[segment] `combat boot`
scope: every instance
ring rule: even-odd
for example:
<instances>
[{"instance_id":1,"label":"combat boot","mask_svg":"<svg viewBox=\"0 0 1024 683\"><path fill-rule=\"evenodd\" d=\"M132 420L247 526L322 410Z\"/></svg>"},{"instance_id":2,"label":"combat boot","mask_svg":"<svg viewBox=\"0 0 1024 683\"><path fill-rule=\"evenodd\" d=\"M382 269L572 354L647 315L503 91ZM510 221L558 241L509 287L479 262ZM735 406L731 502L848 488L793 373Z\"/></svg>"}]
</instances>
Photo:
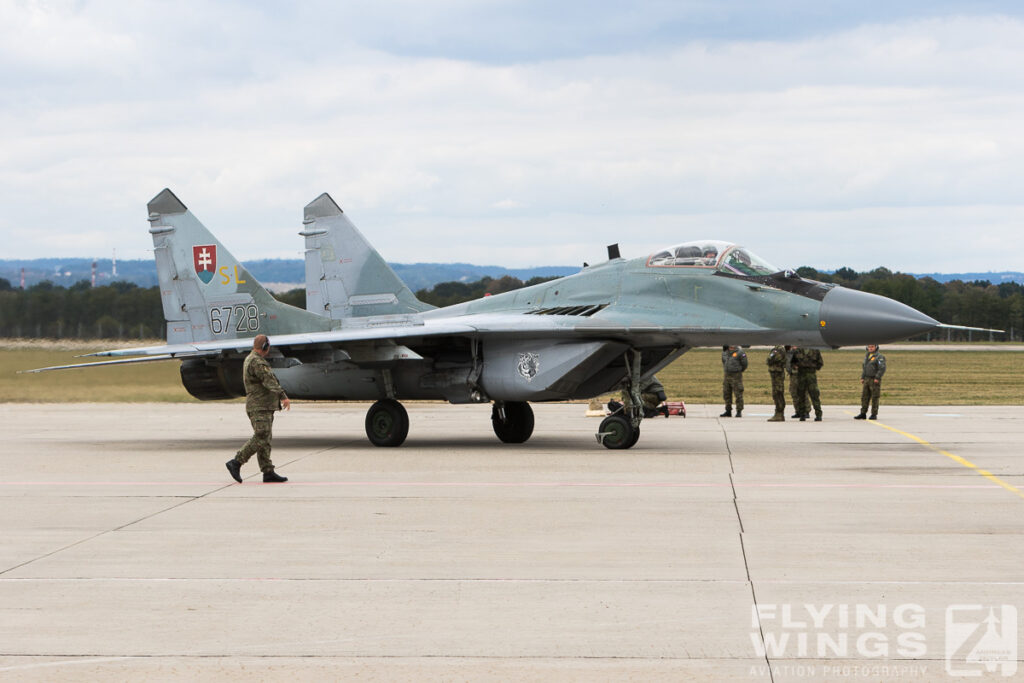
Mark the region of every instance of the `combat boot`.
<instances>
[{"instance_id":1,"label":"combat boot","mask_svg":"<svg viewBox=\"0 0 1024 683\"><path fill-rule=\"evenodd\" d=\"M271 470L263 473L263 483L282 483L288 481L287 478L277 474L274 470Z\"/></svg>"},{"instance_id":2,"label":"combat boot","mask_svg":"<svg viewBox=\"0 0 1024 683\"><path fill-rule=\"evenodd\" d=\"M799 421L806 421L807 418L808 417L802 414L800 415L799 416Z\"/></svg>"},{"instance_id":3,"label":"combat boot","mask_svg":"<svg viewBox=\"0 0 1024 683\"><path fill-rule=\"evenodd\" d=\"M867 419L873 420L877 420L877 414L873 414Z\"/></svg>"},{"instance_id":4,"label":"combat boot","mask_svg":"<svg viewBox=\"0 0 1024 683\"><path fill-rule=\"evenodd\" d=\"M855 418L852 419L859 420L863 420L867 418L867 417L866 413L863 413L863 412L853 417Z\"/></svg>"},{"instance_id":5,"label":"combat boot","mask_svg":"<svg viewBox=\"0 0 1024 683\"><path fill-rule=\"evenodd\" d=\"M737 411L735 417L737 418L741 418L742 416L742 409L737 409Z\"/></svg>"},{"instance_id":6,"label":"combat boot","mask_svg":"<svg viewBox=\"0 0 1024 683\"><path fill-rule=\"evenodd\" d=\"M823 418L821 414L819 414L815 416L814 421L819 422L823 420Z\"/></svg>"},{"instance_id":7,"label":"combat boot","mask_svg":"<svg viewBox=\"0 0 1024 683\"><path fill-rule=\"evenodd\" d=\"M798 411L791 416L792 419L796 419L801 417L801 415Z\"/></svg>"},{"instance_id":8,"label":"combat boot","mask_svg":"<svg viewBox=\"0 0 1024 683\"><path fill-rule=\"evenodd\" d=\"M234 480L239 483L242 483L242 479L240 475L240 469L241 465L238 461L231 459L225 463L227 469L231 475Z\"/></svg>"},{"instance_id":9,"label":"combat boot","mask_svg":"<svg viewBox=\"0 0 1024 683\"><path fill-rule=\"evenodd\" d=\"M732 417L731 407L730 409L726 409L726 411L721 414L720 413L720 417Z\"/></svg>"},{"instance_id":10,"label":"combat boot","mask_svg":"<svg viewBox=\"0 0 1024 683\"><path fill-rule=\"evenodd\" d=\"M776 412L772 417L767 420L769 422L780 422L785 421L784 413Z\"/></svg>"}]
</instances>

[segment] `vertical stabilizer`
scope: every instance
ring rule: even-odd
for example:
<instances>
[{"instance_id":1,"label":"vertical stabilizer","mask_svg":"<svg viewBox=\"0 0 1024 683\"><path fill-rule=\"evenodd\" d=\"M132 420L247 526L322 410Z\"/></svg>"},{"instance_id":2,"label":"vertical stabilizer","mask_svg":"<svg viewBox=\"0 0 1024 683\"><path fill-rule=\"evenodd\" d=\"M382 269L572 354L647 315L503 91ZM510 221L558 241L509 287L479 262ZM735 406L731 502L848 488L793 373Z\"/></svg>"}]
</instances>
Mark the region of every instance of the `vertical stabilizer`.
<instances>
[{"instance_id":1,"label":"vertical stabilizer","mask_svg":"<svg viewBox=\"0 0 1024 683\"><path fill-rule=\"evenodd\" d=\"M352 317L417 313L434 308L418 300L342 211L328 194L324 193L305 207L302 234L305 238L306 306L308 311L335 320Z\"/></svg>"},{"instance_id":2,"label":"vertical stabilizer","mask_svg":"<svg viewBox=\"0 0 1024 683\"><path fill-rule=\"evenodd\" d=\"M164 189L147 205L167 332L168 343L183 343L252 337L260 333L271 335L330 329L330 321L275 300L169 189Z\"/></svg>"}]
</instances>

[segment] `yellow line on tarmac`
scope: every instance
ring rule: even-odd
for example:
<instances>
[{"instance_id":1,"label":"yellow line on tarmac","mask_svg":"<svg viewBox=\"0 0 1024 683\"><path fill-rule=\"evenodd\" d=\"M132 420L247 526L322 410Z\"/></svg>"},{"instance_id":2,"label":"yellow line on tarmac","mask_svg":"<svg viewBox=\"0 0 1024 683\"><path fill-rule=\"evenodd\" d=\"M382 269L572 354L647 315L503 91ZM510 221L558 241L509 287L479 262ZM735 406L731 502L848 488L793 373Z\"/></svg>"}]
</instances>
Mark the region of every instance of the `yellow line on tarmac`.
<instances>
[{"instance_id":1,"label":"yellow line on tarmac","mask_svg":"<svg viewBox=\"0 0 1024 683\"><path fill-rule=\"evenodd\" d=\"M890 426L873 419L871 423L877 426L901 435L922 445L929 449L941 454L958 463L963 466L973 470L977 473L995 483L1014 494L1024 499L1024 494L1021 490L997 477L986 470L982 469L973 463L962 457L944 450L917 436Z\"/></svg>"}]
</instances>

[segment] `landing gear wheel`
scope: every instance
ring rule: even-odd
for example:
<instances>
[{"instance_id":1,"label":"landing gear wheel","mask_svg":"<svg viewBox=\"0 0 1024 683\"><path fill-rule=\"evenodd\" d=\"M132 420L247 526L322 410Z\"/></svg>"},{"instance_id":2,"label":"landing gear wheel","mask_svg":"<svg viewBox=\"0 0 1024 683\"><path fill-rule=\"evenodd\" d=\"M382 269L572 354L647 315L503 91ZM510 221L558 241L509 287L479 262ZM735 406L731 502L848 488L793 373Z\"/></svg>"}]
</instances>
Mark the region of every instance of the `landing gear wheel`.
<instances>
[{"instance_id":1,"label":"landing gear wheel","mask_svg":"<svg viewBox=\"0 0 1024 683\"><path fill-rule=\"evenodd\" d=\"M638 441L640 437L640 430L639 425L632 428L633 435L625 448L632 448Z\"/></svg>"},{"instance_id":2,"label":"landing gear wheel","mask_svg":"<svg viewBox=\"0 0 1024 683\"><path fill-rule=\"evenodd\" d=\"M397 401L393 399L383 399L374 403L367 412L365 423L365 430L369 439L375 446L388 447L395 447L401 445L407 437L409 426L409 419L406 409Z\"/></svg>"},{"instance_id":3,"label":"landing gear wheel","mask_svg":"<svg viewBox=\"0 0 1024 683\"><path fill-rule=\"evenodd\" d=\"M600 442L608 449L627 449L635 445L639 437L639 429L633 427L629 420L620 415L610 415L603 420L599 428L599 433L604 435Z\"/></svg>"},{"instance_id":4,"label":"landing gear wheel","mask_svg":"<svg viewBox=\"0 0 1024 683\"><path fill-rule=\"evenodd\" d=\"M531 406L526 402L519 402L508 401L504 402L495 402L492 407L492 425L495 433L503 443L524 443L531 437L534 427L534 416Z\"/></svg>"}]
</instances>

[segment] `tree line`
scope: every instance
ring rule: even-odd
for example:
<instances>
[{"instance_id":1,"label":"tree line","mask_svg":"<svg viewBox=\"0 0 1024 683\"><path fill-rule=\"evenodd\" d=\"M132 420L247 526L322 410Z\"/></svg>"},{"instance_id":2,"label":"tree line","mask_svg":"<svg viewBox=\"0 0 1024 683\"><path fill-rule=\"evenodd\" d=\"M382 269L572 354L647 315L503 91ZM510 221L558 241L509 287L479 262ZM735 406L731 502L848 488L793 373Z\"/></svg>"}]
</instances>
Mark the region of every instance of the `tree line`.
<instances>
[{"instance_id":1,"label":"tree line","mask_svg":"<svg viewBox=\"0 0 1024 683\"><path fill-rule=\"evenodd\" d=\"M0 278L0 337L70 338L165 338L166 332L158 287L143 288L124 281L92 288L86 279L66 288L45 281L23 290L12 287L8 280ZM844 267L830 274L803 266L797 272L803 277L836 284L888 297L913 307L939 321L959 325L1006 330L1007 335L996 339L1020 340L1024 329L1024 285L1012 282L996 284L986 281L941 283L929 277L919 278L881 268L861 273ZM474 282L444 282L415 293L420 300L441 307L538 284L555 278L534 277L524 282L512 276L497 278L486 277ZM962 340L988 339L988 334L942 331L919 338ZM305 308L305 292L301 288L275 295L281 301L301 308Z\"/></svg>"}]
</instances>

